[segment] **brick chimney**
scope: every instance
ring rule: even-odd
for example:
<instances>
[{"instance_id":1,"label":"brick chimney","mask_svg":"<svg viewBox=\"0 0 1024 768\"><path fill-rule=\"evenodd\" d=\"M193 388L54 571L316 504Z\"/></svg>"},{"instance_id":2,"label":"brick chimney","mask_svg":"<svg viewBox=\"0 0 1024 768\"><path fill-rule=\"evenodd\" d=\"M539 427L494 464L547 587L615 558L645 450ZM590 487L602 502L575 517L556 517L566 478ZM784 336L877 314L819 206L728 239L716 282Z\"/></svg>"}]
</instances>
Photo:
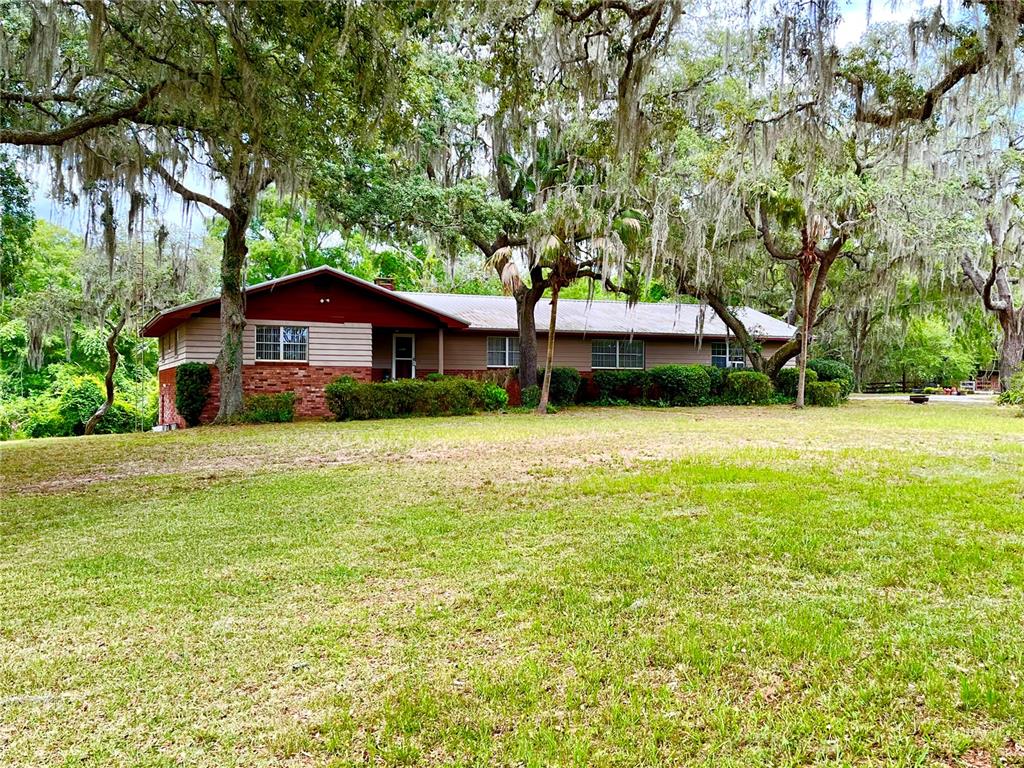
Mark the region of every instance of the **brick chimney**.
<instances>
[{"instance_id":1,"label":"brick chimney","mask_svg":"<svg viewBox=\"0 0 1024 768\"><path fill-rule=\"evenodd\" d=\"M395 281L393 277L378 277L374 279L374 283L378 286L394 291L395 289Z\"/></svg>"}]
</instances>

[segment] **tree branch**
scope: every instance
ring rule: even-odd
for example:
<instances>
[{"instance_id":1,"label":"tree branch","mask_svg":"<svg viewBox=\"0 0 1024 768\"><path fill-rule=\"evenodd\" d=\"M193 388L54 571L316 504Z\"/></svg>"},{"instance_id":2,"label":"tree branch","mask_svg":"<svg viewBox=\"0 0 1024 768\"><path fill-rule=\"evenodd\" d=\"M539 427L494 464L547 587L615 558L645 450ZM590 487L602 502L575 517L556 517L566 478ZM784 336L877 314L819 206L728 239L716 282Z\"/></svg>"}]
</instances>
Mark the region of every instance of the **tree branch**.
<instances>
[{"instance_id":1,"label":"tree branch","mask_svg":"<svg viewBox=\"0 0 1024 768\"><path fill-rule=\"evenodd\" d=\"M139 114L154 101L167 84L165 80L151 87L134 102L118 109L108 112L90 115L74 121L61 128L50 131L12 130L0 130L0 144L4 143L19 146L57 146L93 130L115 124L125 119L133 118Z\"/></svg>"},{"instance_id":2,"label":"tree branch","mask_svg":"<svg viewBox=\"0 0 1024 768\"><path fill-rule=\"evenodd\" d=\"M210 196L189 189L180 182L157 161L153 161L150 166L165 182L169 187L186 201L204 205L215 211L232 223L236 220L235 214L231 209Z\"/></svg>"}]
</instances>

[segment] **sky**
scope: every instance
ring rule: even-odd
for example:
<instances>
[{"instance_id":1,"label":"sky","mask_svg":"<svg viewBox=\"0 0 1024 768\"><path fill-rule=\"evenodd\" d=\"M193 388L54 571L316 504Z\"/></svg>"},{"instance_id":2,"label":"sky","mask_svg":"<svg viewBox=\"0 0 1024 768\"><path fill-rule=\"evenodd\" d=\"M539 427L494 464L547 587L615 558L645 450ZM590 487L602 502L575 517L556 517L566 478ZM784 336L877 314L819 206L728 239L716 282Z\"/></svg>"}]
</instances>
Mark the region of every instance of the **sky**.
<instances>
[{"instance_id":1,"label":"sky","mask_svg":"<svg viewBox=\"0 0 1024 768\"><path fill-rule=\"evenodd\" d=\"M904 23L928 9L932 9L945 0L845 0L842 9L842 19L836 30L836 43L842 49L860 39L865 32L870 11L870 23ZM49 197L50 177L48 168L36 167L33 179L33 204L37 217L47 220L78 233L84 233L88 227L89 212L85 206L72 209L55 204ZM177 195L170 193L159 193L156 203L168 228L201 237L212 214L202 206L193 206L186 211ZM223 184L213 183L191 170L185 180L187 186L224 200ZM118 218L123 218L125 211L118 211Z\"/></svg>"}]
</instances>

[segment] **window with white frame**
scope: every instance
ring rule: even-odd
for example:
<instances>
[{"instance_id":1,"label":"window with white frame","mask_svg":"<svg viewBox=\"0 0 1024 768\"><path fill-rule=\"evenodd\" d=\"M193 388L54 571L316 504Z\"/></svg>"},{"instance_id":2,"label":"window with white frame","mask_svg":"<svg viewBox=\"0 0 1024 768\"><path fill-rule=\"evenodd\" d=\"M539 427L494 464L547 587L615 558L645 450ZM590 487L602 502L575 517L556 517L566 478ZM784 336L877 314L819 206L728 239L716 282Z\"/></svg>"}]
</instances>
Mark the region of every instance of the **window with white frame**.
<instances>
[{"instance_id":1,"label":"window with white frame","mask_svg":"<svg viewBox=\"0 0 1024 768\"><path fill-rule=\"evenodd\" d=\"M300 326L255 326L255 359L259 361L306 361L308 353L308 327Z\"/></svg>"},{"instance_id":2,"label":"window with white frame","mask_svg":"<svg viewBox=\"0 0 1024 768\"><path fill-rule=\"evenodd\" d=\"M599 369L643 369L645 364L643 340L613 340L593 340L592 345L592 368Z\"/></svg>"},{"instance_id":3,"label":"window with white frame","mask_svg":"<svg viewBox=\"0 0 1024 768\"><path fill-rule=\"evenodd\" d=\"M511 368L519 365L519 337L488 336L487 341L487 367Z\"/></svg>"},{"instance_id":4,"label":"window with white frame","mask_svg":"<svg viewBox=\"0 0 1024 768\"><path fill-rule=\"evenodd\" d=\"M719 342L717 341L711 343L711 361L713 366L723 368L743 367L745 363L745 355L742 347L738 342L727 345L724 341Z\"/></svg>"}]
</instances>

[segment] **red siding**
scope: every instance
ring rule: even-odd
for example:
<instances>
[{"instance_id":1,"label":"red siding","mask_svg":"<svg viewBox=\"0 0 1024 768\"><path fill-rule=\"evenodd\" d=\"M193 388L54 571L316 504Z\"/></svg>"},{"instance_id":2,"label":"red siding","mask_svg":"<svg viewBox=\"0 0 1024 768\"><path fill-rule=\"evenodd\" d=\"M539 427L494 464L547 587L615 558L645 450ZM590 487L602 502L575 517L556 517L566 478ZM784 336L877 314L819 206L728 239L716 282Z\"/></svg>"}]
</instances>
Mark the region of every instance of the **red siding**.
<instances>
[{"instance_id":1,"label":"red siding","mask_svg":"<svg viewBox=\"0 0 1024 768\"><path fill-rule=\"evenodd\" d=\"M319 275L247 296L245 313L247 318L336 323L370 323L376 326L388 326L412 329L436 329L441 323L428 312L405 306L392 297L377 294L341 281L331 275ZM200 314L207 317L219 317L219 302L203 309Z\"/></svg>"}]
</instances>

